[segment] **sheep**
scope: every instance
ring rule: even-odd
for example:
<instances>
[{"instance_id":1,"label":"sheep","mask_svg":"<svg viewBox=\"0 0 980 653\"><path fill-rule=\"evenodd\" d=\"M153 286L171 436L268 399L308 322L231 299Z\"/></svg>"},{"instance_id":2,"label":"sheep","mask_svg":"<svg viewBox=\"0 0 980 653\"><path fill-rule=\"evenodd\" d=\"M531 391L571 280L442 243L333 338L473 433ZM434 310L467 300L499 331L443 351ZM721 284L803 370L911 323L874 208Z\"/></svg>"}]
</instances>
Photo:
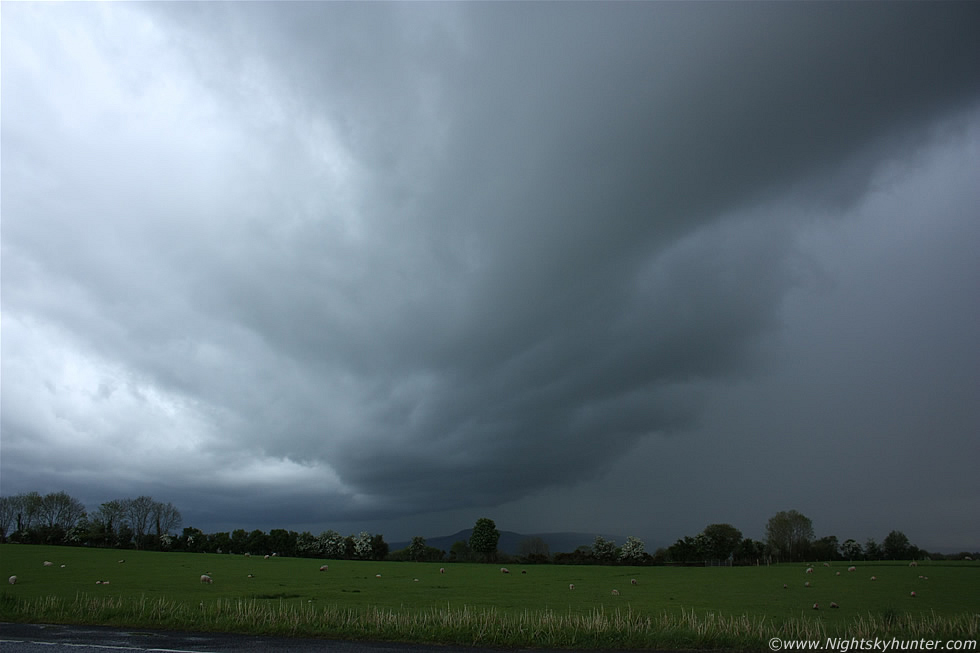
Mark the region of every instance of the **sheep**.
<instances>
[{"instance_id":1,"label":"sheep","mask_svg":"<svg viewBox=\"0 0 980 653\"><path fill-rule=\"evenodd\" d=\"M502 567L501 569L500 567L500 572L506 574L510 574L509 569L505 568L507 567Z\"/></svg>"},{"instance_id":2,"label":"sheep","mask_svg":"<svg viewBox=\"0 0 980 653\"><path fill-rule=\"evenodd\" d=\"M840 572L838 570L836 573L836 576L840 576Z\"/></svg>"},{"instance_id":3,"label":"sheep","mask_svg":"<svg viewBox=\"0 0 980 653\"><path fill-rule=\"evenodd\" d=\"M54 563L53 563L49 561L44 561L43 564L44 567L52 567Z\"/></svg>"},{"instance_id":4,"label":"sheep","mask_svg":"<svg viewBox=\"0 0 980 653\"><path fill-rule=\"evenodd\" d=\"M788 589L788 585L786 584L784 584L783 587L784 589Z\"/></svg>"},{"instance_id":5,"label":"sheep","mask_svg":"<svg viewBox=\"0 0 980 653\"><path fill-rule=\"evenodd\" d=\"M573 584L569 584L569 590L573 590L575 589L575 585Z\"/></svg>"},{"instance_id":6,"label":"sheep","mask_svg":"<svg viewBox=\"0 0 980 653\"><path fill-rule=\"evenodd\" d=\"M247 577L251 579L252 578L254 578L254 575L252 574L248 574Z\"/></svg>"},{"instance_id":7,"label":"sheep","mask_svg":"<svg viewBox=\"0 0 980 653\"><path fill-rule=\"evenodd\" d=\"M264 556L264 559L268 559L271 557L268 554Z\"/></svg>"},{"instance_id":8,"label":"sheep","mask_svg":"<svg viewBox=\"0 0 980 653\"><path fill-rule=\"evenodd\" d=\"M376 578L380 578L383 576L380 574L376 574Z\"/></svg>"},{"instance_id":9,"label":"sheep","mask_svg":"<svg viewBox=\"0 0 980 653\"><path fill-rule=\"evenodd\" d=\"M251 554L249 552L245 552L244 555L244 557L249 558Z\"/></svg>"},{"instance_id":10,"label":"sheep","mask_svg":"<svg viewBox=\"0 0 980 653\"><path fill-rule=\"evenodd\" d=\"M818 603L814 603L812 609L817 610L819 610L819 606Z\"/></svg>"},{"instance_id":11,"label":"sheep","mask_svg":"<svg viewBox=\"0 0 980 653\"><path fill-rule=\"evenodd\" d=\"M445 574L446 572L445 568L443 567L444 568L440 568L439 571L440 574Z\"/></svg>"},{"instance_id":12,"label":"sheep","mask_svg":"<svg viewBox=\"0 0 980 653\"><path fill-rule=\"evenodd\" d=\"M619 596L620 594L618 590L617 589L613 589L612 591L612 595L615 596Z\"/></svg>"},{"instance_id":13,"label":"sheep","mask_svg":"<svg viewBox=\"0 0 980 653\"><path fill-rule=\"evenodd\" d=\"M805 582L805 587L810 587L811 585L809 581Z\"/></svg>"},{"instance_id":14,"label":"sheep","mask_svg":"<svg viewBox=\"0 0 980 653\"><path fill-rule=\"evenodd\" d=\"M630 580L631 585L637 585L638 583L637 579L634 578Z\"/></svg>"},{"instance_id":15,"label":"sheep","mask_svg":"<svg viewBox=\"0 0 980 653\"><path fill-rule=\"evenodd\" d=\"M877 580L876 576L872 576L870 579L871 581L875 581Z\"/></svg>"},{"instance_id":16,"label":"sheep","mask_svg":"<svg viewBox=\"0 0 980 653\"><path fill-rule=\"evenodd\" d=\"M915 591L911 591L910 594L910 596L914 598L916 596L916 592Z\"/></svg>"},{"instance_id":17,"label":"sheep","mask_svg":"<svg viewBox=\"0 0 980 653\"><path fill-rule=\"evenodd\" d=\"M213 584L213 580L209 575L205 574L204 574L200 576L200 582L202 583Z\"/></svg>"},{"instance_id":18,"label":"sheep","mask_svg":"<svg viewBox=\"0 0 980 653\"><path fill-rule=\"evenodd\" d=\"M830 567L830 564L828 562L824 562L823 565L824 566L828 568Z\"/></svg>"},{"instance_id":19,"label":"sheep","mask_svg":"<svg viewBox=\"0 0 980 653\"><path fill-rule=\"evenodd\" d=\"M418 578L414 578L413 581L414 582L419 582L419 579Z\"/></svg>"},{"instance_id":20,"label":"sheep","mask_svg":"<svg viewBox=\"0 0 980 653\"><path fill-rule=\"evenodd\" d=\"M125 563L125 559L122 559L118 560L118 563L121 564Z\"/></svg>"},{"instance_id":21,"label":"sheep","mask_svg":"<svg viewBox=\"0 0 980 653\"><path fill-rule=\"evenodd\" d=\"M328 565L322 565L319 567L319 571L323 572L328 570Z\"/></svg>"},{"instance_id":22,"label":"sheep","mask_svg":"<svg viewBox=\"0 0 980 653\"><path fill-rule=\"evenodd\" d=\"M839 605L835 602L831 602L830 604L830 608L835 609L839 608Z\"/></svg>"},{"instance_id":23,"label":"sheep","mask_svg":"<svg viewBox=\"0 0 980 653\"><path fill-rule=\"evenodd\" d=\"M912 561L909 563L909 567L916 567L918 566L916 561Z\"/></svg>"},{"instance_id":24,"label":"sheep","mask_svg":"<svg viewBox=\"0 0 980 653\"><path fill-rule=\"evenodd\" d=\"M810 574L811 574L814 572L814 568L813 567L809 567L807 568L805 573Z\"/></svg>"},{"instance_id":25,"label":"sheep","mask_svg":"<svg viewBox=\"0 0 980 653\"><path fill-rule=\"evenodd\" d=\"M11 575L8 579L8 583L11 585L15 585L16 584L18 579L16 575Z\"/></svg>"},{"instance_id":26,"label":"sheep","mask_svg":"<svg viewBox=\"0 0 980 653\"><path fill-rule=\"evenodd\" d=\"M847 570L848 572L852 572L856 571L856 567L854 566L850 566Z\"/></svg>"}]
</instances>

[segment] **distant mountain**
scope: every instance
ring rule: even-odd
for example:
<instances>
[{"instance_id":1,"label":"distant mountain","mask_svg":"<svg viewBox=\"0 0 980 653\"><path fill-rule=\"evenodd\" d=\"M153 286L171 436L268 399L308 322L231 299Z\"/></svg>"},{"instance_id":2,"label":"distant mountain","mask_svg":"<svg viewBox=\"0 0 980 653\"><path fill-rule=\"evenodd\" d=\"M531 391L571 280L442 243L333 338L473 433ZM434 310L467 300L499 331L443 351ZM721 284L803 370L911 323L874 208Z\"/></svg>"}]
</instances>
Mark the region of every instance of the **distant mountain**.
<instances>
[{"instance_id":1,"label":"distant mountain","mask_svg":"<svg viewBox=\"0 0 980 653\"><path fill-rule=\"evenodd\" d=\"M551 554L567 552L571 552L580 546L587 546L591 547L597 535L602 535L604 539L616 541L617 545L622 545L626 540L626 536L593 533L570 532L554 533L523 534L510 531L500 531L500 538L498 542L498 550L503 553L517 556L522 542L531 537L540 537L548 546ZM445 551L448 554L453 544L458 541L463 540L468 542L473 529L465 529L451 535L432 537L426 537L426 545ZM407 548L411 541L390 543L390 550L395 551Z\"/></svg>"}]
</instances>

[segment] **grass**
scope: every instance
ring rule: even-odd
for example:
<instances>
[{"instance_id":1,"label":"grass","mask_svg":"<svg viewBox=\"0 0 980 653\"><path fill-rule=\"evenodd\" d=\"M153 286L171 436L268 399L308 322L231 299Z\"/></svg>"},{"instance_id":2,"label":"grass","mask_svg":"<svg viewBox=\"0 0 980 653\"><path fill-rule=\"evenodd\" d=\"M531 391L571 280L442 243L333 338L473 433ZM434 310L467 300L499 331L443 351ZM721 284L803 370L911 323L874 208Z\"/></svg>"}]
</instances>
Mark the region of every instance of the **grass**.
<instances>
[{"instance_id":1,"label":"grass","mask_svg":"<svg viewBox=\"0 0 980 653\"><path fill-rule=\"evenodd\" d=\"M763 648L770 637L879 637L976 638L980 619L980 566L975 563L923 563L915 569L903 564L859 564L857 572L846 572L847 564L814 567L814 574L805 574L803 565L732 568L603 567L597 566L511 566L511 574L501 574L497 565L446 564L447 574L439 574L439 564L341 561L106 550L0 544L0 579L16 573L19 583L0 590L0 620L98 624L338 638L393 640L430 643L585 648L721 648L749 650ZM215 580L211 585L198 582L204 572ZM330 570L317 571L325 561ZM831 610L832 600L842 607Z\"/></svg>"}]
</instances>

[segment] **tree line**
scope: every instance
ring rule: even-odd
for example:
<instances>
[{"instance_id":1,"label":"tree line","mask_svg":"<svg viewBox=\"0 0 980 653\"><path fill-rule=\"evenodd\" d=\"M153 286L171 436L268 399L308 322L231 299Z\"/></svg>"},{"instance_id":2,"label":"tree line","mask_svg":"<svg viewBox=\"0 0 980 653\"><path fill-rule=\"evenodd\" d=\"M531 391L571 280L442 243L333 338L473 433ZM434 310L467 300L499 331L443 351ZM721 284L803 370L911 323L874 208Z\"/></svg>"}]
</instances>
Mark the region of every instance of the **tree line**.
<instances>
[{"instance_id":1,"label":"tree line","mask_svg":"<svg viewBox=\"0 0 980 653\"><path fill-rule=\"evenodd\" d=\"M662 562L685 564L760 564L774 562L830 561L862 561L964 558L972 555L964 552L948 556L929 552L912 544L904 533L893 529L880 544L872 537L862 544L851 538L841 543L836 535L816 538L811 520L797 511L781 511L769 519L766 526L766 540L761 542L742 537L741 531L729 524L711 524L696 536L685 536L669 547L657 552L655 559Z\"/></svg>"},{"instance_id":2,"label":"tree line","mask_svg":"<svg viewBox=\"0 0 980 653\"><path fill-rule=\"evenodd\" d=\"M42 495L32 492L13 496L0 496L0 542L214 553L222 553L359 560L393 560L445 562L518 562L522 563L655 565L662 564L708 564L753 565L773 562L887 560L980 558L979 554L964 552L947 556L926 551L911 544L902 531L891 531L881 543L869 538L863 545L850 538L841 543L835 535L815 539L812 521L795 510L779 512L767 521L765 542L743 537L741 531L729 524L711 524L695 536L685 536L669 546L648 554L642 539L630 535L621 546L598 535L591 545L583 544L574 551L551 553L542 537L531 536L521 542L516 556L498 551L500 534L491 518L478 518L469 539L455 542L448 552L427 545L424 537L416 536L406 548L392 552L383 535L364 532L345 536L331 529L318 534L281 529L206 533L194 527L182 528L182 516L174 504L157 501L148 496L110 500L88 513L82 503L64 491Z\"/></svg>"}]
</instances>

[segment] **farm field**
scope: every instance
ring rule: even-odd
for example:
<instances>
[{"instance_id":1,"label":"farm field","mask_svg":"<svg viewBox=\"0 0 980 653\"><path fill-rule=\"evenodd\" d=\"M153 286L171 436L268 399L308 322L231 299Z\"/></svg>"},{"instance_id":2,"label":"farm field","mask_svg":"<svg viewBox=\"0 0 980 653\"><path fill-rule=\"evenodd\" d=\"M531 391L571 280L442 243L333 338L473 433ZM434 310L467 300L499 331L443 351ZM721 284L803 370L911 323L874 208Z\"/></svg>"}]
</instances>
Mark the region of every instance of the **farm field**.
<instances>
[{"instance_id":1,"label":"farm field","mask_svg":"<svg viewBox=\"0 0 980 653\"><path fill-rule=\"evenodd\" d=\"M0 620L66 622L392 639L454 643L509 643L531 631L538 634L524 645L679 645L692 648L718 646L752 648L772 635L798 632L859 637L914 631L921 637L976 637L980 615L980 566L976 563L857 563L857 571L847 572L848 563L816 564L808 575L802 563L760 567L708 568L509 565L510 574L501 573L499 565L348 561L227 555L128 551L0 544L0 578L17 575L17 584L0 589ZM590 633L589 624L605 633L598 639ZM205 572L213 578L213 585L199 582ZM505 631L503 640L494 639L494 629ZM541 642L550 629L553 641Z\"/></svg>"}]
</instances>

